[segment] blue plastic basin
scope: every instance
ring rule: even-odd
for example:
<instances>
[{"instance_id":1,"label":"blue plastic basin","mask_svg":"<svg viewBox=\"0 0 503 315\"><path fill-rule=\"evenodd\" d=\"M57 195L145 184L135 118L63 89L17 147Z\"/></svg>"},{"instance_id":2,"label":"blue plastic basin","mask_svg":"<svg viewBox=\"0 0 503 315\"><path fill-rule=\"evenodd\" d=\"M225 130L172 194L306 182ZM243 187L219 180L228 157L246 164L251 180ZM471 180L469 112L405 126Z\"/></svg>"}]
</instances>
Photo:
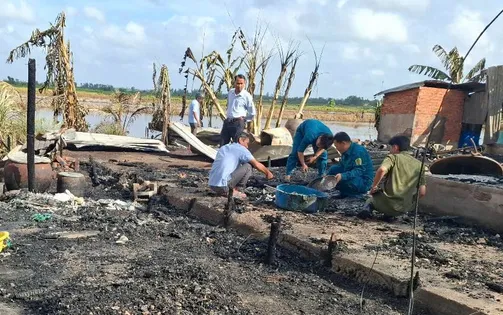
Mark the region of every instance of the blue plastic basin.
<instances>
[{"instance_id":1,"label":"blue plastic basin","mask_svg":"<svg viewBox=\"0 0 503 315\"><path fill-rule=\"evenodd\" d=\"M275 202L276 206L282 209L294 211L299 211L313 213L323 210L326 205L329 196L325 193L308 187L297 185L282 184L276 187Z\"/></svg>"}]
</instances>

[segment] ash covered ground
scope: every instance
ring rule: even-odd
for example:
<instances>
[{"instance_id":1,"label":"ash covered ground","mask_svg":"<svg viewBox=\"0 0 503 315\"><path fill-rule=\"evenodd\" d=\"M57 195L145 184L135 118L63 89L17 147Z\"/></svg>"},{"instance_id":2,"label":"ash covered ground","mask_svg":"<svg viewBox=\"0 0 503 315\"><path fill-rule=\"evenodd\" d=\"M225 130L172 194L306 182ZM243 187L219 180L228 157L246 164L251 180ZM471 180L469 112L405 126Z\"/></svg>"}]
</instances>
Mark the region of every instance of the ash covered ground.
<instances>
[{"instance_id":1,"label":"ash covered ground","mask_svg":"<svg viewBox=\"0 0 503 315\"><path fill-rule=\"evenodd\" d=\"M23 314L361 314L360 297L361 285L333 276L321 265L300 259L298 255L283 249L279 250L277 263L271 267L262 263L266 247L264 243L240 236L224 229L199 223L170 208L165 200L157 198L148 206L129 202L129 184L143 180L176 179L175 183L183 188L206 185L207 171L187 168L159 170L140 164L125 167L125 172L116 173L95 165L95 185L85 197L86 204L77 207L57 201L49 194L44 195L23 193L3 198L0 204L0 229L11 231L13 246L0 254L0 306L23 308ZM367 287L363 314L404 314L408 302ZM34 221L32 215L51 212L52 218L42 222ZM89 171L89 164L82 163L83 171ZM415 314L428 314L420 309Z\"/></svg>"},{"instance_id":2,"label":"ash covered ground","mask_svg":"<svg viewBox=\"0 0 503 315\"><path fill-rule=\"evenodd\" d=\"M433 217L419 213L418 222L418 229L419 237L416 252L417 261L415 266L438 271L447 282L462 283L457 289L476 298L481 297L495 299L492 293L502 293L503 289L503 239L499 234L476 226L470 225L459 217ZM158 170L145 164L135 167L134 175L128 175L136 179L161 180L176 178L175 185L179 187L197 187L205 190L207 183L208 170L188 168ZM246 203L238 202L236 211L240 212L253 211L253 207L265 207L274 208L274 189L266 187L279 184L284 174L284 167L275 167L271 168L276 178L269 183L260 172L254 171L254 175L249 182L249 186L246 190L249 199ZM381 254L402 259L410 259L412 248L412 232L403 230L398 236L385 239L383 243L365 245L370 250L378 250ZM331 213L340 214L347 217L354 217L364 208L365 198L347 198L340 200L332 200L325 210ZM308 173L295 172L290 183L305 185L317 177L316 170L310 169ZM413 216L410 212L393 223L383 222L382 229L396 229L396 224L412 226ZM322 223L329 220L320 213L305 219ZM470 176L465 179L479 181L485 180L495 182L497 179L480 176ZM462 255L456 252L466 249L465 245L473 249L472 255ZM482 292L472 293L475 288ZM179 178L182 173L184 178Z\"/></svg>"}]
</instances>

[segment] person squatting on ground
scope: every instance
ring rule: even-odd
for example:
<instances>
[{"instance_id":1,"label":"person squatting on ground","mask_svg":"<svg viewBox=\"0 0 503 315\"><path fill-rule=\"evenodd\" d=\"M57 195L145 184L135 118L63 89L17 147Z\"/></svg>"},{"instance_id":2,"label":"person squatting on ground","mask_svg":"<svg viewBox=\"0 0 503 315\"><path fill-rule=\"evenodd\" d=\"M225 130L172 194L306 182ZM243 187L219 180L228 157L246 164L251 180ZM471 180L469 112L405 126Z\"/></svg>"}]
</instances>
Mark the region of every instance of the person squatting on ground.
<instances>
[{"instance_id":1,"label":"person squatting on ground","mask_svg":"<svg viewBox=\"0 0 503 315\"><path fill-rule=\"evenodd\" d=\"M223 146L218 150L216 158L212 165L209 175L209 183L210 189L220 195L227 195L230 188L233 189L233 196L242 199L246 198L246 194L238 190L238 188L244 189L252 172L252 166L261 172L265 174L268 180L273 179L273 174L261 163L255 159L248 149L250 139L248 133L242 132L237 138L237 143L228 144Z\"/></svg>"},{"instance_id":2,"label":"person squatting on ground","mask_svg":"<svg viewBox=\"0 0 503 315\"><path fill-rule=\"evenodd\" d=\"M256 114L256 110L253 101L253 99L249 92L245 90L246 79L244 75L238 74L234 79L234 89L229 89L227 100L227 118L224 120L221 132L221 139L220 146L227 145L230 141L237 142L237 138L245 128L246 122L254 121L253 120Z\"/></svg>"},{"instance_id":3,"label":"person squatting on ground","mask_svg":"<svg viewBox=\"0 0 503 315\"><path fill-rule=\"evenodd\" d=\"M200 119L200 105L202 104L204 97L201 93L198 93L195 99L191 102L189 106L189 110L188 121L191 128L191 133L196 136L197 134L197 129L201 127L202 125Z\"/></svg>"},{"instance_id":4,"label":"person squatting on ground","mask_svg":"<svg viewBox=\"0 0 503 315\"><path fill-rule=\"evenodd\" d=\"M363 146L352 142L348 134L344 132L339 132L334 137L334 144L336 148L340 153L341 157L338 165L333 166L328 170L328 175L335 175L336 184L336 188L340 193L340 197L356 196L367 193L371 187L374 174L373 167L373 163L369 153Z\"/></svg>"},{"instance_id":5,"label":"person squatting on ground","mask_svg":"<svg viewBox=\"0 0 503 315\"><path fill-rule=\"evenodd\" d=\"M299 164L305 173L308 169L308 164L317 163L318 173L319 176L323 176L326 171L328 156L326 151L333 143L333 135L330 129L324 124L321 121L313 119L308 119L301 123L296 130L293 140L292 150L287 160L285 181L289 181L292 173ZM315 155L306 161L305 162L304 152L309 145L312 145Z\"/></svg>"},{"instance_id":6,"label":"person squatting on ground","mask_svg":"<svg viewBox=\"0 0 503 315\"><path fill-rule=\"evenodd\" d=\"M389 140L390 150L390 154L386 157L377 171L370 190L371 198L366 202L370 205L367 215L371 215L373 209L389 217L395 217L404 214L412 209L416 195L418 180L420 181L419 192L419 197L425 196L426 192L426 186L424 172L420 175L422 163L406 152L410 149L410 138L403 136L396 136Z\"/></svg>"}]
</instances>

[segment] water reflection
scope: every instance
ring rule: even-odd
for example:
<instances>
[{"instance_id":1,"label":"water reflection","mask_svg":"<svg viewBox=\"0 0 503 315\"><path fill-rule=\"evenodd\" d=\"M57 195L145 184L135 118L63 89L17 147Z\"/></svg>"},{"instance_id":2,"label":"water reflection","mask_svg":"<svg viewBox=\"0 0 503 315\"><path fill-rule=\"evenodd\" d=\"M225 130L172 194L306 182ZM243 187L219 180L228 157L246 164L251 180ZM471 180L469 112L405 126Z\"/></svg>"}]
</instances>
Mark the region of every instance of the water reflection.
<instances>
[{"instance_id":1,"label":"water reflection","mask_svg":"<svg viewBox=\"0 0 503 315\"><path fill-rule=\"evenodd\" d=\"M377 132L372 123L354 123L332 122L326 122L327 126L335 133L336 132L343 131L347 133L353 138L358 138L364 140L369 139L373 140L377 138ZM139 137L145 137L148 124L152 121L152 114L142 114L137 116L135 120L130 125L128 131L130 136ZM86 120L90 127L90 128L94 128L101 122L110 117L105 114L98 112L91 112L86 116ZM52 111L48 109L44 109L36 111L36 119L40 119L53 120ZM222 128L222 120L217 117L213 117L212 122L212 127L217 128ZM209 122L207 118L203 119L203 124L205 127L209 126ZM179 116L172 117L172 121L180 121ZM188 125L186 116L183 122ZM263 125L265 123L265 119L262 122Z\"/></svg>"}]
</instances>

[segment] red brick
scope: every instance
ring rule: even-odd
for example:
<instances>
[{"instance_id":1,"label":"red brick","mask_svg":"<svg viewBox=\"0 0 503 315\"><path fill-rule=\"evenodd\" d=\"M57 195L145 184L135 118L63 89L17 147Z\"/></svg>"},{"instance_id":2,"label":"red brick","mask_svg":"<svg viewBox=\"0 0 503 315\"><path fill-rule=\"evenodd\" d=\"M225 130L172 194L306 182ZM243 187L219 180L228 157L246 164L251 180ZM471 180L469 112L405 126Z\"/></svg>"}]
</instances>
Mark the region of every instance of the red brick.
<instances>
[{"instance_id":1,"label":"red brick","mask_svg":"<svg viewBox=\"0 0 503 315\"><path fill-rule=\"evenodd\" d=\"M465 97L465 93L457 90L450 90L438 88L422 87L398 92L390 93L385 95L381 112L383 115L390 114L415 114L413 134L413 141L422 136L426 136L429 128L438 113L440 117L446 118L442 143L457 143L460 136L463 111Z\"/></svg>"}]
</instances>

